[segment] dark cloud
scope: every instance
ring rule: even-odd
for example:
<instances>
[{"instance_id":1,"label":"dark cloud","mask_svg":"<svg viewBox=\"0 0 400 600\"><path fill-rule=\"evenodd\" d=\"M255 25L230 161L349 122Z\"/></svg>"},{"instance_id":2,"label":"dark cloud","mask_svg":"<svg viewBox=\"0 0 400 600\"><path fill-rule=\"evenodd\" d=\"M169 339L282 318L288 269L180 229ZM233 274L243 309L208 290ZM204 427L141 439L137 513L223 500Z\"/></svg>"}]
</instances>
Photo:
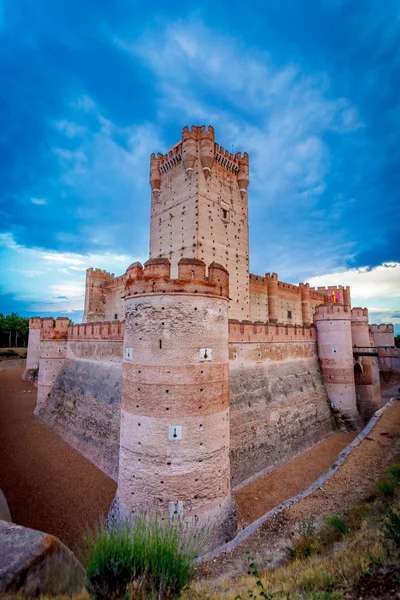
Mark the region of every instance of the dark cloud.
<instances>
[{"instance_id":1,"label":"dark cloud","mask_svg":"<svg viewBox=\"0 0 400 600\"><path fill-rule=\"evenodd\" d=\"M300 279L339 268L373 266L400 260L400 160L398 99L400 95L398 1L351 3L341 1L260 3L232 1L229 7L206 0L196 8L195 18L207 28L207 42L194 62L190 58L191 48L180 48L164 73L153 69L148 54L161 62L168 51L165 33L172 22L179 24L184 32L193 12L193 3L140 2L97 0L41 0L5 0L0 42L7 51L0 55L0 231L11 232L18 244L65 252L115 252L145 256L148 247L149 217L148 155L153 151L165 150L178 139L182 126L210 118L230 126L215 130L219 141L250 151L252 181L249 191L251 259L257 273L275 269L283 277ZM304 126L304 137L295 142L285 130L289 123L280 120L277 127L289 142L280 150L281 164L272 166L276 148L264 148L274 113L267 101L288 105L287 116L293 113L293 132ZM248 56L269 67L265 80L256 83L252 104L242 99L241 81L252 74L238 69L237 58ZM295 116L302 94L293 90L305 90L303 101L311 107L296 123ZM214 80L212 68L223 59L227 77ZM279 80L293 70L281 99L278 92ZM169 83L176 103L172 107L163 92ZM194 26L190 41L196 44L202 28ZM256 137L257 128L265 127L265 136ZM14 299L22 309L26 303Z\"/></svg>"}]
</instances>

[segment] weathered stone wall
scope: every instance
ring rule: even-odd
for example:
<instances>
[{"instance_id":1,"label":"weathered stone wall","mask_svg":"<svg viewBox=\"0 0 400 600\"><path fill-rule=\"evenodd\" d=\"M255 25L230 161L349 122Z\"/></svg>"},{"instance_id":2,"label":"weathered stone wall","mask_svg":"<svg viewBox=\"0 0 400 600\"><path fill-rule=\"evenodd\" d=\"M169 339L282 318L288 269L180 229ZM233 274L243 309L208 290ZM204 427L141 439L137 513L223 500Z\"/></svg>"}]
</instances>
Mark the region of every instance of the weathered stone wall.
<instances>
[{"instance_id":1,"label":"weathered stone wall","mask_svg":"<svg viewBox=\"0 0 400 600\"><path fill-rule=\"evenodd\" d=\"M122 371L122 361L117 362L68 358L63 364L49 393L35 411L36 416L113 479L117 481L118 471L119 438ZM90 342L81 342L80 352L84 351L84 344L92 357L95 345L99 349L102 344ZM122 341L119 347L122 351Z\"/></svg>"},{"instance_id":2,"label":"weathered stone wall","mask_svg":"<svg viewBox=\"0 0 400 600\"><path fill-rule=\"evenodd\" d=\"M230 343L230 410L231 462L232 484L237 487L261 473L281 464L325 437L334 430L331 414L316 355L315 341L297 343L273 342Z\"/></svg>"}]
</instances>

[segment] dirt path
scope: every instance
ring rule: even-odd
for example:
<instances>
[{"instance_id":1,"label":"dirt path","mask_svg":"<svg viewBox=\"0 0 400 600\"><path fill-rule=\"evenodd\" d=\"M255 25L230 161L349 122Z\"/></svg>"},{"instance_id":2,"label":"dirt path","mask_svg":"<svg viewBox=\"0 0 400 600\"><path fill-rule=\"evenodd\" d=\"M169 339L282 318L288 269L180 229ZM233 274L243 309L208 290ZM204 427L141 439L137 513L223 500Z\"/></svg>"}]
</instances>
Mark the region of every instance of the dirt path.
<instances>
[{"instance_id":1,"label":"dirt path","mask_svg":"<svg viewBox=\"0 0 400 600\"><path fill-rule=\"evenodd\" d=\"M116 491L116 484L48 428L34 418L33 413L36 403L36 388L21 379L23 369L0 372L0 486L7 499L13 521L19 524L56 535L73 550L76 549L84 523L92 524L102 515L106 515Z\"/></svg>"},{"instance_id":2,"label":"dirt path","mask_svg":"<svg viewBox=\"0 0 400 600\"><path fill-rule=\"evenodd\" d=\"M282 559L286 547L295 528L296 523L307 520L312 515L317 516L327 512L341 512L357 501L370 495L374 481L378 479L389 462L396 456L396 460L400 461L400 401L395 401L392 407L387 410L364 440L351 453L340 468L319 488L309 496L286 508L282 512L270 519L232 551L199 565L198 570L200 578L212 578L216 585L224 579L248 572L247 550L256 560L260 569L276 567Z\"/></svg>"},{"instance_id":3,"label":"dirt path","mask_svg":"<svg viewBox=\"0 0 400 600\"><path fill-rule=\"evenodd\" d=\"M282 466L269 473L256 481L249 484L235 493L239 523L243 526L248 525L284 501L296 495L306 489L332 465L340 452L356 437L357 433L335 433L326 438L308 450L302 453Z\"/></svg>"}]
</instances>

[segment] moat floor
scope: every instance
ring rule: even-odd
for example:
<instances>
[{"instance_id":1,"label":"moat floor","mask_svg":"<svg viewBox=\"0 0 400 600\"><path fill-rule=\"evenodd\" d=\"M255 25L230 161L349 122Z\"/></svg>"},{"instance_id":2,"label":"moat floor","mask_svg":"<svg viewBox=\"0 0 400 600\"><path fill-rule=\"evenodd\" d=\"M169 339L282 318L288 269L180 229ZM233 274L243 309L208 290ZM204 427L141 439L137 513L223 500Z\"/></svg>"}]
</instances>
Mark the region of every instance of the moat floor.
<instances>
[{"instance_id":1,"label":"moat floor","mask_svg":"<svg viewBox=\"0 0 400 600\"><path fill-rule=\"evenodd\" d=\"M101 515L106 515L113 499L116 489L115 483L43 424L34 418L33 413L36 402L36 388L21 379L23 368L0 372L0 487L4 493L8 502L12 518L15 523L55 535L73 550L77 549L82 530L86 524L93 525Z\"/></svg>"},{"instance_id":2,"label":"moat floor","mask_svg":"<svg viewBox=\"0 0 400 600\"><path fill-rule=\"evenodd\" d=\"M113 499L116 489L116 484L47 427L34 418L33 413L36 402L36 388L21 379L23 369L0 372L0 487L6 496L13 520L19 524L56 535L72 549L76 549L85 523L91 525L102 515L106 515ZM248 524L282 502L305 489L332 465L340 451L351 442L356 434L338 433L332 435L284 465L238 491L235 495L238 507L238 514L241 524Z\"/></svg>"},{"instance_id":3,"label":"moat floor","mask_svg":"<svg viewBox=\"0 0 400 600\"><path fill-rule=\"evenodd\" d=\"M333 433L323 440L278 468L244 487L235 493L239 521L241 525L246 526L286 500L305 490L333 464L338 454L356 437L357 433L342 433Z\"/></svg>"}]
</instances>

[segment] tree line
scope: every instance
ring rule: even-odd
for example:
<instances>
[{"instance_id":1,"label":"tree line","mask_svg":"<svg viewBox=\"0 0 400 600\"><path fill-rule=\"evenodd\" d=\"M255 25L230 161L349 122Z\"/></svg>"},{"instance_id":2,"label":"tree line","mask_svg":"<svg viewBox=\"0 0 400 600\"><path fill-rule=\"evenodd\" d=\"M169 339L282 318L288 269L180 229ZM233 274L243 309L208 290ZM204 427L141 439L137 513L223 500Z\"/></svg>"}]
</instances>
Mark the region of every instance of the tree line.
<instances>
[{"instance_id":1,"label":"tree line","mask_svg":"<svg viewBox=\"0 0 400 600\"><path fill-rule=\"evenodd\" d=\"M4 315L0 313L0 346L9 348L18 347L26 347L28 343L29 329L29 318L23 317L14 312L8 315Z\"/></svg>"}]
</instances>

